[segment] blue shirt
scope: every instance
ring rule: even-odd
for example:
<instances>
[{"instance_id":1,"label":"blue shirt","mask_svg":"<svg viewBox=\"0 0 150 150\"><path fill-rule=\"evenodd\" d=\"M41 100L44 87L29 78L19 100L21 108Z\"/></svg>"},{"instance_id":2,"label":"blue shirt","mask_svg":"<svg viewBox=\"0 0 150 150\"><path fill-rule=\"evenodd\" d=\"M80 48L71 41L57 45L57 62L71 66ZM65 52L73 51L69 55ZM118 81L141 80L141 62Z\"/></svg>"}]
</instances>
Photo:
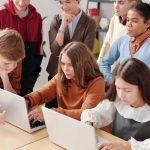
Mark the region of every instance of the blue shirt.
<instances>
[{"instance_id":1,"label":"blue shirt","mask_svg":"<svg viewBox=\"0 0 150 150\"><path fill-rule=\"evenodd\" d=\"M113 65L114 62L119 59L120 63L121 63L127 59L132 57L130 51L130 39L129 35L127 35L120 38L113 43L109 51L103 58L100 62L99 65L100 69L104 76L105 80L108 84L111 84L112 82L111 65ZM140 48L134 55L133 57L138 59L142 61L150 68L150 38L149 36Z\"/></svg>"}]
</instances>

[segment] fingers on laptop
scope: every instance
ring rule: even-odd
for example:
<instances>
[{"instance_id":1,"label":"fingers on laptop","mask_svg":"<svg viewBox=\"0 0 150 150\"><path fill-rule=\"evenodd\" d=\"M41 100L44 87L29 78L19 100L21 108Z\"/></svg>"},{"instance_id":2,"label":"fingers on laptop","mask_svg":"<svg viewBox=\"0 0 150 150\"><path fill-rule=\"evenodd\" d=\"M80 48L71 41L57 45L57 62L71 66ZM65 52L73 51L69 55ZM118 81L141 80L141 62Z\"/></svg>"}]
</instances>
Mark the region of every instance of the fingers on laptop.
<instances>
[{"instance_id":1,"label":"fingers on laptop","mask_svg":"<svg viewBox=\"0 0 150 150\"><path fill-rule=\"evenodd\" d=\"M37 120L42 120L43 119L43 115L41 107L39 107L33 110L29 113L29 120L34 120L32 119Z\"/></svg>"}]
</instances>

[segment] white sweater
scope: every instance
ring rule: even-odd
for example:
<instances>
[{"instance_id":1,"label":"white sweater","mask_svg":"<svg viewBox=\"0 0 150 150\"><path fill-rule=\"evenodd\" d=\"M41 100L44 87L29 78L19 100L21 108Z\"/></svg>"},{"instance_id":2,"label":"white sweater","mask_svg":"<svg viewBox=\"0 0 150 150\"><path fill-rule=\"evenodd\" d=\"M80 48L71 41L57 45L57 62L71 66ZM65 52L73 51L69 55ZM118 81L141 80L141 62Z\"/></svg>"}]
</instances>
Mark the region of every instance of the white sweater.
<instances>
[{"instance_id":1,"label":"white sweater","mask_svg":"<svg viewBox=\"0 0 150 150\"><path fill-rule=\"evenodd\" d=\"M99 63L101 59L109 50L113 42L122 36L127 34L127 31L126 26L125 26L119 22L119 17L115 15L114 15L111 20L110 23L108 31L105 38L101 49L100 52L97 62Z\"/></svg>"}]
</instances>

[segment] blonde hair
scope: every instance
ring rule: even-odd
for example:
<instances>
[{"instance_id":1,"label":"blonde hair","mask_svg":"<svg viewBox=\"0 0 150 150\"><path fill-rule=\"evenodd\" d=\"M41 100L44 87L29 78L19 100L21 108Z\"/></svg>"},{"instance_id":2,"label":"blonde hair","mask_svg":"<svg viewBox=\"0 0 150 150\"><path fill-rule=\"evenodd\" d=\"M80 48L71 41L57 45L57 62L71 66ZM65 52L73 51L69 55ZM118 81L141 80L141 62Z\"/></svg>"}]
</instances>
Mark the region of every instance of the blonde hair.
<instances>
[{"instance_id":1,"label":"blonde hair","mask_svg":"<svg viewBox=\"0 0 150 150\"><path fill-rule=\"evenodd\" d=\"M25 50L24 43L21 36L16 30L8 29L3 29L5 30L0 30L0 55L7 59L15 61L21 59L23 59L25 56Z\"/></svg>"}]
</instances>

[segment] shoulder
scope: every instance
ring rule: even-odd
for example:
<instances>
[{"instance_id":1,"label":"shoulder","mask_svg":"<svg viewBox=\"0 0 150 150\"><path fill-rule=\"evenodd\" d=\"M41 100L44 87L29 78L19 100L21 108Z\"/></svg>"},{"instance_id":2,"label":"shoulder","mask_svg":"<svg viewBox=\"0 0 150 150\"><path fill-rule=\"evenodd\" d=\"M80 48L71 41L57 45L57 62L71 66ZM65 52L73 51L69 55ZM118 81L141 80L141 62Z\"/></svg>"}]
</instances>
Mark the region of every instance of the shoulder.
<instances>
[{"instance_id":1,"label":"shoulder","mask_svg":"<svg viewBox=\"0 0 150 150\"><path fill-rule=\"evenodd\" d=\"M99 86L104 86L105 84L104 78L100 76L96 77L95 79L91 80L91 82L89 83L89 86L94 86L98 88ZM97 87L98 86L98 87Z\"/></svg>"},{"instance_id":2,"label":"shoulder","mask_svg":"<svg viewBox=\"0 0 150 150\"><path fill-rule=\"evenodd\" d=\"M84 11L82 11L81 19L85 21L90 23L91 24L96 24L94 19L90 16L87 15L87 13L86 15Z\"/></svg>"}]
</instances>

